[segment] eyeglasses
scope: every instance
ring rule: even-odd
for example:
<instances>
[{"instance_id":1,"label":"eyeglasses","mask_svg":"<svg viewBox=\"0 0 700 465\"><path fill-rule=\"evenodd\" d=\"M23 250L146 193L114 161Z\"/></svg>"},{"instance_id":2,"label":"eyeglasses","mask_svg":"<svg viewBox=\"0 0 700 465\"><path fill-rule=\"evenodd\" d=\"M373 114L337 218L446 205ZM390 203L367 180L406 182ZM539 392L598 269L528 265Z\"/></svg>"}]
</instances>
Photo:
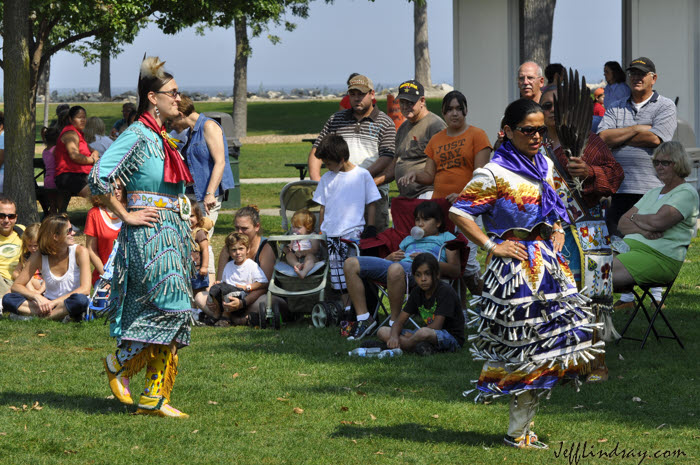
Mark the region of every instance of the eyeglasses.
<instances>
[{"instance_id":1,"label":"eyeglasses","mask_svg":"<svg viewBox=\"0 0 700 465\"><path fill-rule=\"evenodd\" d=\"M542 104L541 105L542 109L546 111L549 111L553 109L554 103L552 102L546 102Z\"/></svg>"},{"instance_id":2,"label":"eyeglasses","mask_svg":"<svg viewBox=\"0 0 700 465\"><path fill-rule=\"evenodd\" d=\"M515 131L516 130L527 136L533 136L536 132L542 137L546 136L547 132L547 127L545 126L536 127L532 126L527 126L525 127L515 127Z\"/></svg>"},{"instance_id":3,"label":"eyeglasses","mask_svg":"<svg viewBox=\"0 0 700 465\"><path fill-rule=\"evenodd\" d=\"M13 220L17 218L17 214L10 214L0 213L0 220L8 219Z\"/></svg>"},{"instance_id":4,"label":"eyeglasses","mask_svg":"<svg viewBox=\"0 0 700 465\"><path fill-rule=\"evenodd\" d=\"M668 167L675 163L673 162L675 161L667 160L653 160L652 162L654 167L658 167L660 165L666 167Z\"/></svg>"},{"instance_id":5,"label":"eyeglasses","mask_svg":"<svg viewBox=\"0 0 700 465\"><path fill-rule=\"evenodd\" d=\"M170 97L175 99L176 98L181 95L181 91L180 93L177 89L171 89L173 90L165 91L154 91L154 93L160 94L164 94L169 96Z\"/></svg>"}]
</instances>

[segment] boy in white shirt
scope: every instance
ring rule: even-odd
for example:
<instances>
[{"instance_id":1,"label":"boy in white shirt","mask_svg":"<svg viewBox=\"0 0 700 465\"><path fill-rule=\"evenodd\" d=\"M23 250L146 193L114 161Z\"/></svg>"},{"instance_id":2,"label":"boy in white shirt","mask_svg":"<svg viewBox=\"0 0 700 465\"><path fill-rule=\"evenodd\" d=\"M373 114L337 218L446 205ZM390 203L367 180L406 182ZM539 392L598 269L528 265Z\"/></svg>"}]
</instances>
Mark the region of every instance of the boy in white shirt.
<instances>
[{"instance_id":1,"label":"boy in white shirt","mask_svg":"<svg viewBox=\"0 0 700 465\"><path fill-rule=\"evenodd\" d=\"M231 320L231 311L226 311L222 304L238 299L240 303L239 311L246 309L245 296L251 291L266 287L268 280L260 266L252 260L247 258L249 249L249 238L242 233L232 232L225 238L225 244L232 260L227 263L222 274L222 281L213 285L210 289L206 307L201 309L215 320L226 319Z\"/></svg>"},{"instance_id":2,"label":"boy in white shirt","mask_svg":"<svg viewBox=\"0 0 700 465\"><path fill-rule=\"evenodd\" d=\"M365 169L351 163L348 145L342 137L335 134L330 134L321 141L314 155L323 162L328 170L321 178L314 194L313 200L321 205L320 213L321 231L326 234L328 240L331 281L334 288L340 290L346 289L343 271L343 264L348 254L348 247L340 239L358 241L362 237L370 237L376 235L376 229L374 225L375 211L374 203L381 198L380 194L370 173ZM365 209L367 205L367 221L365 221Z\"/></svg>"}]
</instances>

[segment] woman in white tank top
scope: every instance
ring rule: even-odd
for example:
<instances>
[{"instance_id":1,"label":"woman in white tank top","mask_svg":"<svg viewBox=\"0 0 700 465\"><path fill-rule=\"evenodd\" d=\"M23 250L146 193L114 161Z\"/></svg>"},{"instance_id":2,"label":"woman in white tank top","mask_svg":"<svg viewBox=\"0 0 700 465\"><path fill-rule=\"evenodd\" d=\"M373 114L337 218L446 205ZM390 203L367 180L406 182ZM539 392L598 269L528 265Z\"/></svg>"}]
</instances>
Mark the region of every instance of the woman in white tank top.
<instances>
[{"instance_id":1,"label":"woman in white tank top","mask_svg":"<svg viewBox=\"0 0 700 465\"><path fill-rule=\"evenodd\" d=\"M36 316L59 320L69 315L77 319L86 311L91 284L90 277L90 261L87 249L75 243L74 233L69 220L66 215L55 215L49 217L42 222L39 232L39 250L33 253L12 286L12 293L3 298L3 306L11 312L21 315ZM27 288L27 284L37 269L40 270L46 285L46 290L42 295Z\"/></svg>"}]
</instances>

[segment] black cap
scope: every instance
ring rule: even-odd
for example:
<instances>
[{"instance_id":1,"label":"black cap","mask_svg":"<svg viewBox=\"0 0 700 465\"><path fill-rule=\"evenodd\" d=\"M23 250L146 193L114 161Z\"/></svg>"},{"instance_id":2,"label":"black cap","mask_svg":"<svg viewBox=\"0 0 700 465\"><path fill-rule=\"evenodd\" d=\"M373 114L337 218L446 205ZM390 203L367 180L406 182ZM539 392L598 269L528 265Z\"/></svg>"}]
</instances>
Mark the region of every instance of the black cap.
<instances>
[{"instance_id":1,"label":"black cap","mask_svg":"<svg viewBox=\"0 0 700 465\"><path fill-rule=\"evenodd\" d=\"M422 84L415 80L404 81L399 87L398 90L398 99L404 99L410 101L414 103L424 96L424 88Z\"/></svg>"},{"instance_id":2,"label":"black cap","mask_svg":"<svg viewBox=\"0 0 700 465\"><path fill-rule=\"evenodd\" d=\"M653 61L646 57L639 57L631 62L627 68L627 72L633 69L637 69L646 73L652 72L656 74L656 69Z\"/></svg>"}]
</instances>

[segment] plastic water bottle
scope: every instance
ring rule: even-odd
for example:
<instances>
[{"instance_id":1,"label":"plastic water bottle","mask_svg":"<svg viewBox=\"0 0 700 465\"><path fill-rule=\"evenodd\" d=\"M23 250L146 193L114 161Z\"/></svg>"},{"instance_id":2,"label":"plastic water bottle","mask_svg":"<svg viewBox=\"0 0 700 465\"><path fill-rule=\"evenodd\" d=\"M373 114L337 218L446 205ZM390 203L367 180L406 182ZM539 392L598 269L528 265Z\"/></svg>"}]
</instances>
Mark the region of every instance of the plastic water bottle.
<instances>
[{"instance_id":1,"label":"plastic water bottle","mask_svg":"<svg viewBox=\"0 0 700 465\"><path fill-rule=\"evenodd\" d=\"M410 234L413 239L415 240L419 240L423 238L425 233L423 229L418 226L414 226L411 230Z\"/></svg>"},{"instance_id":2,"label":"plastic water bottle","mask_svg":"<svg viewBox=\"0 0 700 465\"><path fill-rule=\"evenodd\" d=\"M397 348L398 349L391 349L385 350L380 352L377 356L380 359L396 357L402 355L403 353L401 349Z\"/></svg>"},{"instance_id":3,"label":"plastic water bottle","mask_svg":"<svg viewBox=\"0 0 700 465\"><path fill-rule=\"evenodd\" d=\"M348 352L348 356L367 357L376 357L381 353L381 349L377 347L371 348L357 348L353 350Z\"/></svg>"}]
</instances>

